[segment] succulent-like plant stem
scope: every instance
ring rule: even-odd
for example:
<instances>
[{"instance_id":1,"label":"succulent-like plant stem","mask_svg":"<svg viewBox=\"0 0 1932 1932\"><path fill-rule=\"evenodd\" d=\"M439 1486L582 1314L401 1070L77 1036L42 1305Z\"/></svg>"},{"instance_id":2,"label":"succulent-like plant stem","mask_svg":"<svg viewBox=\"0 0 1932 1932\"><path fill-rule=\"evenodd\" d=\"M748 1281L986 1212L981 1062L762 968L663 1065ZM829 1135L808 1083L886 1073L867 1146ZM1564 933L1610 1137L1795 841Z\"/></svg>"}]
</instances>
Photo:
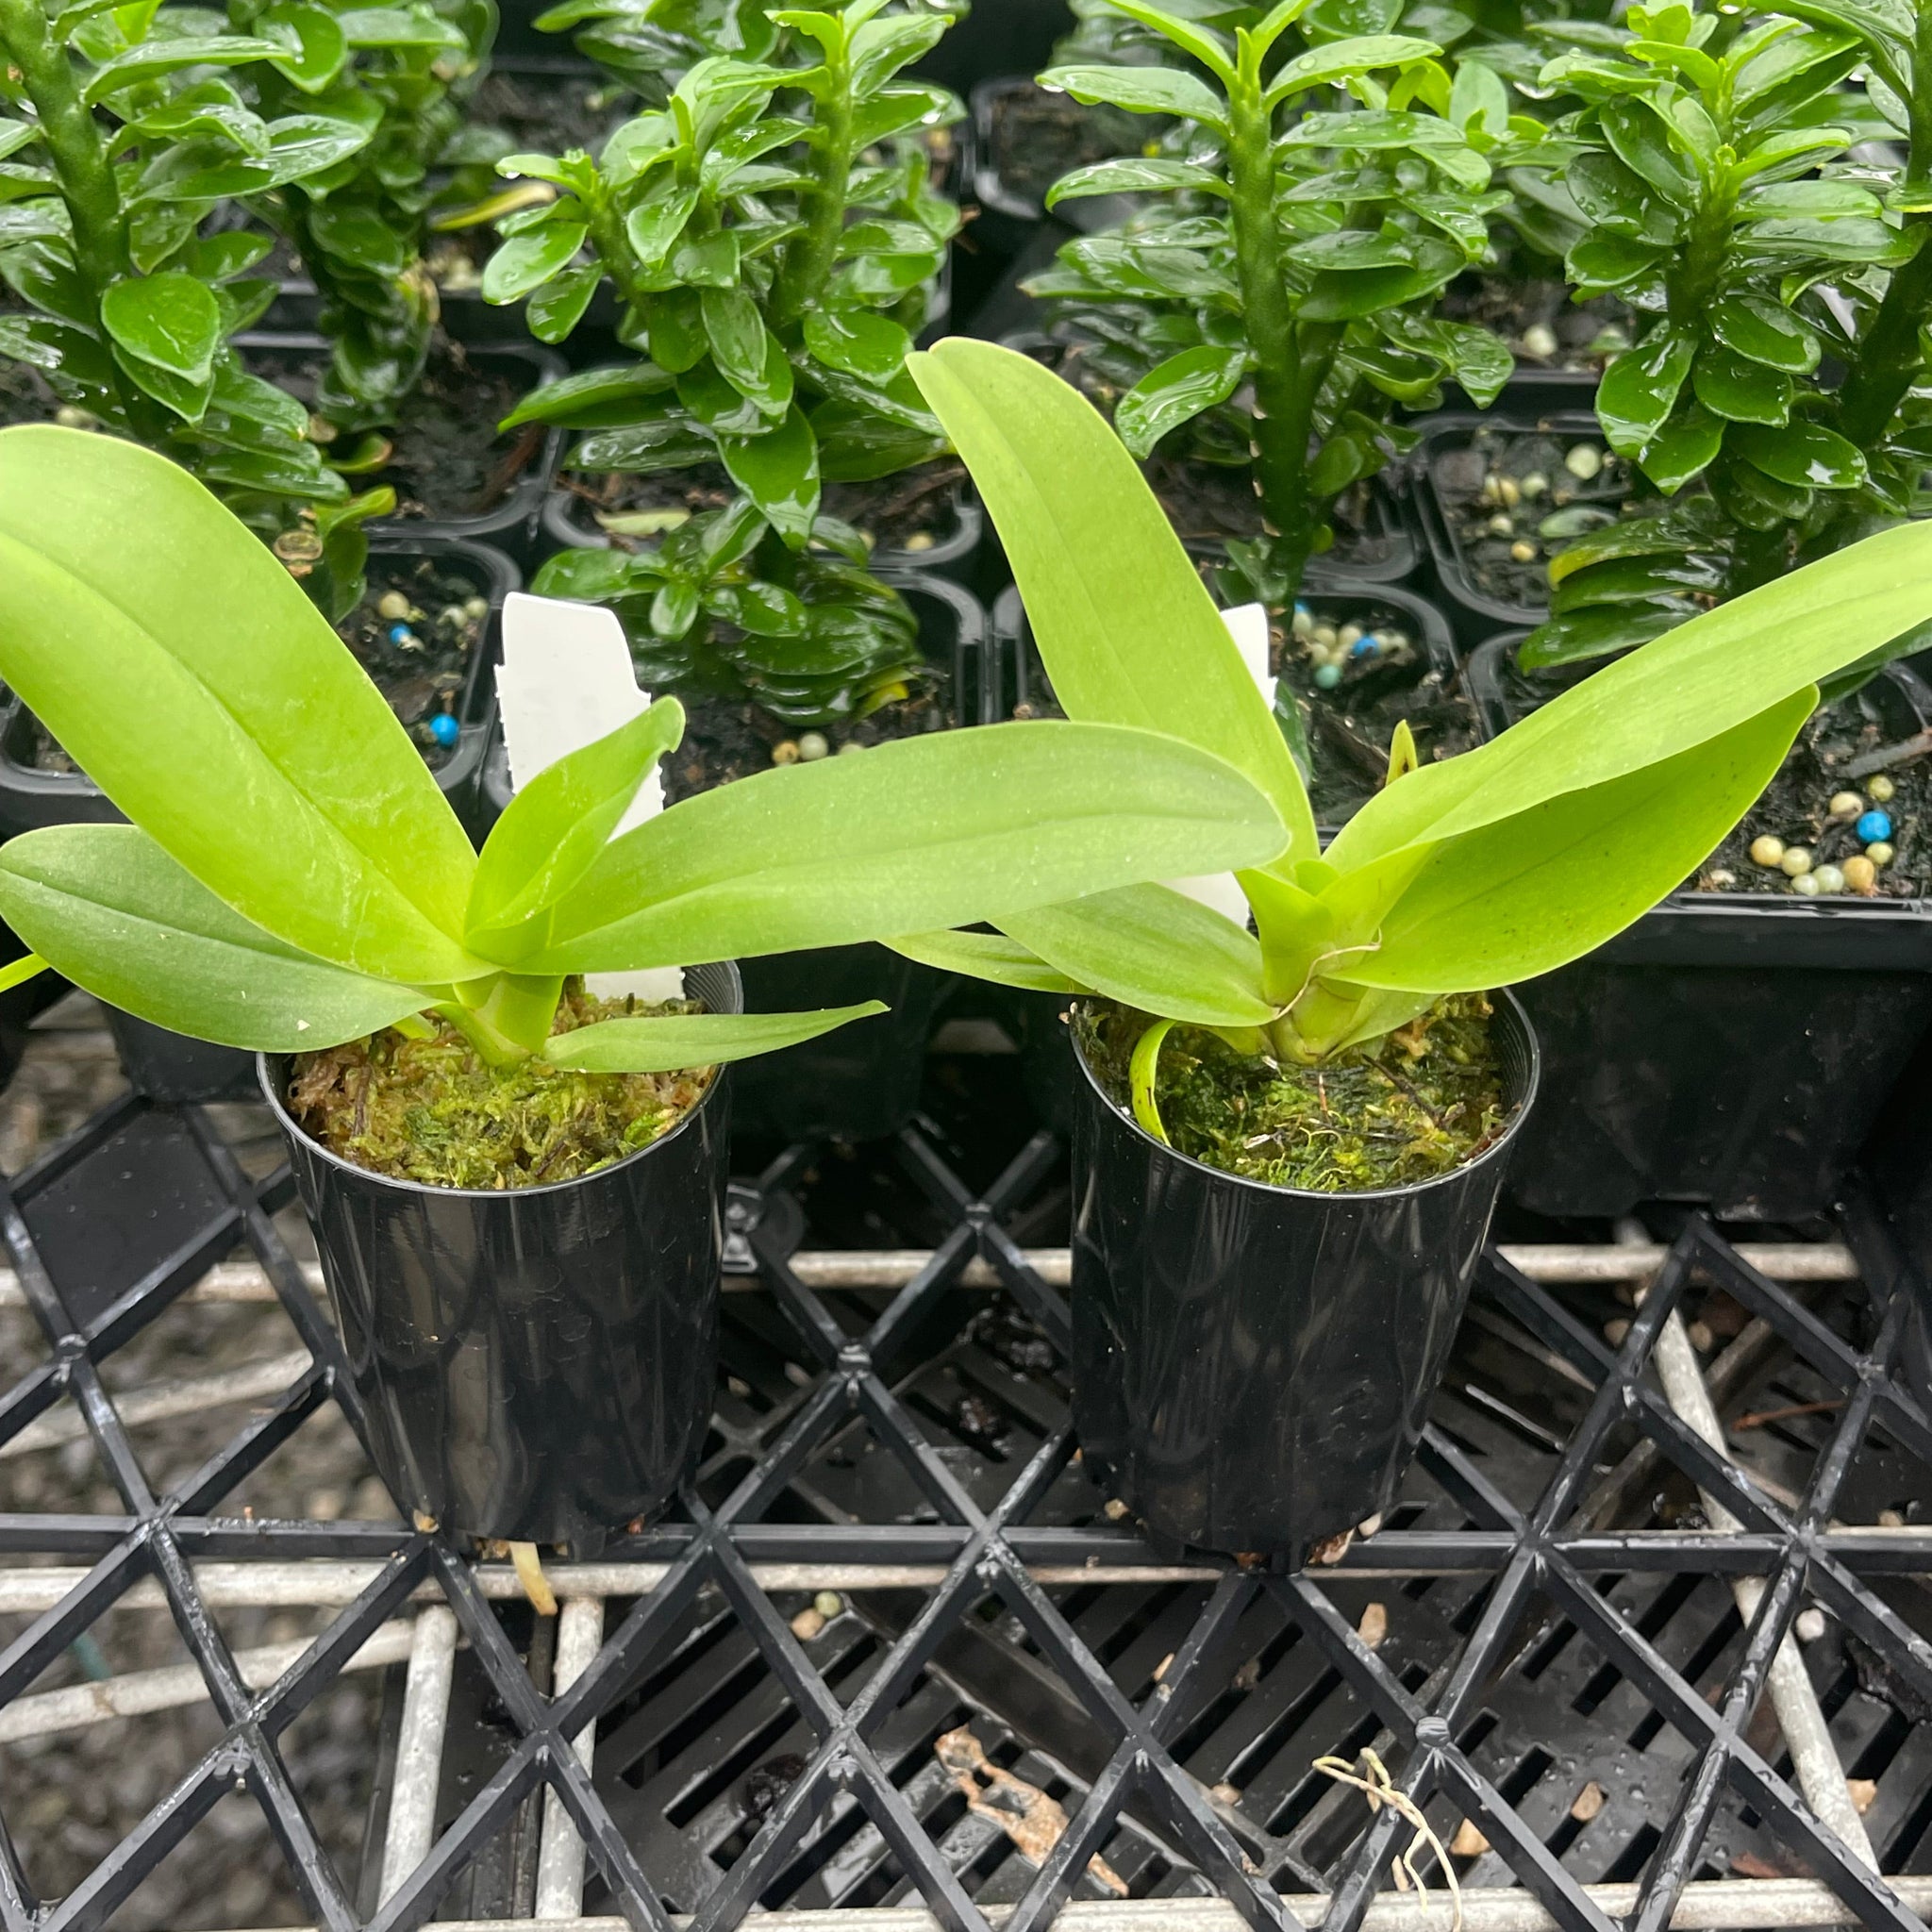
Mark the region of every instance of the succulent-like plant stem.
<instances>
[{"instance_id":1,"label":"succulent-like plant stem","mask_svg":"<svg viewBox=\"0 0 1932 1932\"><path fill-rule=\"evenodd\" d=\"M772 298L771 318L774 327L784 328L796 323L825 288L835 266L849 196L854 123L853 79L848 50L841 42L825 47L824 86L816 97L815 128L811 138L810 184L800 195L805 226L787 245Z\"/></svg>"},{"instance_id":2,"label":"succulent-like plant stem","mask_svg":"<svg viewBox=\"0 0 1932 1932\"><path fill-rule=\"evenodd\" d=\"M0 0L0 49L20 73L40 122L42 136L72 221L75 261L95 309L108 287L130 272L125 217L103 134L84 100L67 48L54 37L52 21L38 0Z\"/></svg>"},{"instance_id":3,"label":"succulent-like plant stem","mask_svg":"<svg viewBox=\"0 0 1932 1932\"><path fill-rule=\"evenodd\" d=\"M1341 337L1338 325L1301 323L1296 316L1276 211L1273 119L1257 62L1246 62L1230 95L1231 133L1228 152L1232 222L1245 329L1255 366L1254 478L1272 541L1272 591L1291 596L1317 541L1323 516L1310 486L1310 453L1316 401Z\"/></svg>"}]
</instances>

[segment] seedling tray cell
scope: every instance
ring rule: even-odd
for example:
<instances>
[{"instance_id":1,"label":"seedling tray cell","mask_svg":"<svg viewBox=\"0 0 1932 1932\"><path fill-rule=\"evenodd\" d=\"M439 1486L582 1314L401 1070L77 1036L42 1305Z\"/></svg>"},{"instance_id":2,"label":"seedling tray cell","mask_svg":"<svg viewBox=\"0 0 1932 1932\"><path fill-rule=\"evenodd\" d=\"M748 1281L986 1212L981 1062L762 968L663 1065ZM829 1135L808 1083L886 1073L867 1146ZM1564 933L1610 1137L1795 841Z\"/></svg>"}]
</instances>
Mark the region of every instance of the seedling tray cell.
<instances>
[{"instance_id":1,"label":"seedling tray cell","mask_svg":"<svg viewBox=\"0 0 1932 1932\"><path fill-rule=\"evenodd\" d=\"M354 1439L354 1393L258 1109L117 1102L0 1188L0 1317L16 1336L0 1418L0 1923L8 1931L139 1924L162 1865L199 1856L217 1806L253 1815L280 1920L399 1932L434 1919L732 1928L762 1910L789 1931L1051 1925L1448 1926L1452 1866L1467 1928L1824 1924L1917 1927L1932 1903L1931 1422L1906 1371L1917 1277L1876 1208L1855 1190L1832 1229L1737 1240L1694 1212L1658 1222L1650 1243L1492 1246L1415 1469L1386 1517L1295 1575L1150 1542L1090 1478L1066 1422L1066 1160L1049 1134L962 1129L948 1098L1012 1060L937 1059L925 1115L889 1141L791 1148L731 1190L722 1377L703 1458L667 1520L625 1533L593 1563L545 1553L561 1615L538 1617L510 1570L372 1508L302 1521L251 1509L271 1467ZM35 1794L107 1708L125 1725L201 1725L181 1774L54 1893ZM244 1364L195 1398L215 1447L183 1469L157 1451L154 1418L188 1414L180 1387L132 1380L143 1346L216 1310L253 1307L297 1344L294 1361ZM1878 1869L1817 1821L1817 1757L1797 1768L1763 1695L1774 1655L1790 1632ZM369 1799L359 1844L319 1819L302 1714L352 1680L380 1691L338 1740ZM12 1475L54 1420L99 1471L86 1506L22 1507ZM88 1643L112 1657L131 1623L177 1632L184 1669L78 1678ZM1686 1348L1730 1428L1721 1454L1672 1405ZM278 1650L241 1641L266 1606L307 1620ZM1380 1808L1315 1763L1388 1770ZM1422 1817L1424 1901L1391 1888ZM1740 1576L1766 1586L1748 1616L1732 1591ZM1714 1528L1700 1491L1739 1522Z\"/></svg>"}]
</instances>

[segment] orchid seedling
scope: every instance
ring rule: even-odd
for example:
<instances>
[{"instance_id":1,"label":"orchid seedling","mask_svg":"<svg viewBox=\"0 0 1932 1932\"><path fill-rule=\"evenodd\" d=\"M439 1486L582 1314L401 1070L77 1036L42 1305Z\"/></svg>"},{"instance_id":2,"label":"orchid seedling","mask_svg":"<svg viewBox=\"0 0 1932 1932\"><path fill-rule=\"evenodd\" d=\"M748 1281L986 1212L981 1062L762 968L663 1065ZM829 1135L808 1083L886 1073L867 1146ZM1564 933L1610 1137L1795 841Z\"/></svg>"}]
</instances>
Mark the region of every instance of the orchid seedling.
<instances>
[{"instance_id":1,"label":"orchid seedling","mask_svg":"<svg viewBox=\"0 0 1932 1932\"><path fill-rule=\"evenodd\" d=\"M647 1073L719 1063L791 1045L877 1009L872 1006L793 1015L691 1014L619 1018L552 1035L566 979L844 943L1024 911L1147 878L1262 862L1284 840L1276 808L1227 760L1171 735L1120 724L1008 725L936 735L753 776L618 832L634 798L683 731L682 708L663 697L616 731L553 764L524 787L477 855L406 732L341 641L265 549L190 475L134 443L35 425L0 432L0 675L132 823L36 829L0 848L0 912L34 950L10 979L43 962L136 1017L217 1043L269 1052L310 1050L444 1019L491 1065L537 1056L577 1072Z\"/></svg>"},{"instance_id":2,"label":"orchid seedling","mask_svg":"<svg viewBox=\"0 0 1932 1932\"><path fill-rule=\"evenodd\" d=\"M1076 391L1025 357L961 339L913 358L913 375L968 465L1004 541L1055 692L1071 718L1166 730L1242 771L1277 809L1287 833L1268 860L1236 872L1254 930L1161 884L1137 884L993 919L994 933L926 931L893 941L908 957L1007 985L1108 999L1148 1015L1135 1081L1137 1119L1160 1136L1153 1076L1161 1041L1174 1024L1208 1028L1243 1052L1307 1065L1378 1041L1451 994L1484 991L1551 971L1601 946L1682 882L1742 818L1777 769L1818 700L1818 681L1932 617L1932 525L1896 527L1706 614L1605 668L1479 749L1422 766L1398 729L1386 784L1323 851L1296 766L1250 671L1145 480L1105 422Z\"/></svg>"}]
</instances>

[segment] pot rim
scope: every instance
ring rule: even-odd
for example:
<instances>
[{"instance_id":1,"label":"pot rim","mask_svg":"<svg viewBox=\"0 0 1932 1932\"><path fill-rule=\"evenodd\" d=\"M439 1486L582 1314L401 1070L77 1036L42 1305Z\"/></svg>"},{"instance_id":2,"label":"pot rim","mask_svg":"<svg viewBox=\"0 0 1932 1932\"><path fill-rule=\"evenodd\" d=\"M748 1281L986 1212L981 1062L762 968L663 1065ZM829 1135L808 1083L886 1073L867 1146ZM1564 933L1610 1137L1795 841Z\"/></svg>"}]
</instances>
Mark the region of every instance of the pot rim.
<instances>
[{"instance_id":1,"label":"pot rim","mask_svg":"<svg viewBox=\"0 0 1932 1932\"><path fill-rule=\"evenodd\" d=\"M729 1062L715 1067L713 1079L697 1104L690 1108L674 1128L622 1159L567 1180L532 1187L510 1189L468 1189L439 1187L379 1174L341 1158L313 1138L291 1116L270 1074L270 1058L289 1059L291 1054L256 1052L258 1082L282 1133L305 1145L316 1158L341 1173L358 1181L403 1193L428 1195L439 1199L505 1201L535 1200L613 1176L679 1139L707 1110L724 1085ZM741 1008L742 991L736 960L705 962L724 969Z\"/></svg>"},{"instance_id":2,"label":"pot rim","mask_svg":"<svg viewBox=\"0 0 1932 1932\"><path fill-rule=\"evenodd\" d=\"M1076 1064L1095 1101L1114 1119L1152 1148L1186 1168L1229 1186L1253 1190L1269 1195L1334 1205L1395 1201L1459 1182L1512 1151L1514 1140L1532 1110L1539 1092L1541 1071L1541 1048L1534 1024L1511 987L1492 990L1488 995L1501 1009L1507 1008L1520 1029L1529 1053L1523 1095L1510 1120L1491 1146L1474 1158L1433 1178L1391 1188L1357 1191L1316 1191L1281 1186L1226 1171L1196 1159L1148 1134L1128 1109L1121 1107L1100 1087L1075 1030L1073 1043Z\"/></svg>"}]
</instances>

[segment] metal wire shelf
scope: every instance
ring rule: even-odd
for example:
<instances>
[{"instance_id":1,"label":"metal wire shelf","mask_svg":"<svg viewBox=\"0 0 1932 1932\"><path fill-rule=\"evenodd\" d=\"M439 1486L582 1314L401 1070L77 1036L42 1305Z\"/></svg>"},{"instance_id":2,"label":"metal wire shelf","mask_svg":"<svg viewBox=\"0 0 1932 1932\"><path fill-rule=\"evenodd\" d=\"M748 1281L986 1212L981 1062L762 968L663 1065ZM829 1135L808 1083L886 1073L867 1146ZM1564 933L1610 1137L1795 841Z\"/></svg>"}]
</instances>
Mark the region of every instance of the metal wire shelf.
<instances>
[{"instance_id":1,"label":"metal wire shelf","mask_svg":"<svg viewBox=\"0 0 1932 1932\"><path fill-rule=\"evenodd\" d=\"M801 1252L800 1149L731 1195L729 1269L744 1347L778 1368L766 1393L728 1382L705 1461L675 1519L626 1536L597 1563L550 1566L561 1615L536 1623L509 1569L392 1524L251 1520L224 1510L244 1481L331 1402L358 1421L339 1339L274 1217L290 1198L286 1170L252 1178L211 1111L110 1107L0 1191L1 1300L30 1308L49 1353L0 1396L0 1458L71 1402L121 1499L115 1514L0 1514L0 1611L33 1620L0 1654L0 1741L208 1696L223 1737L74 1890L42 1901L0 1815L0 1927L101 1927L228 1791L253 1794L316 1925L400 1932L462 1907L459 1879L508 1833L529 1839L516 1916L561 1924L860 1929L1247 1926L1581 1928L1923 1924L1932 1877L1886 1869L1823 1823L1758 1707L1807 1600L1932 1713L1932 1645L1893 1598L1932 1569L1932 1524L1839 1522L1854 1471L1872 1451L1932 1471L1932 1423L1897 1371L1911 1312L1905 1260L1870 1200L1854 1195L1835 1242L1734 1244L1695 1218L1668 1245L1492 1249L1465 1335L1531 1364L1572 1407L1512 1422L1545 1438L1533 1484L1504 1483L1464 1418L1428 1429L1410 1502L1319 1567L1286 1576L1149 1546L1086 1481L1050 1375L1007 1378L1026 1424L1016 1454L963 1460L920 1386L932 1359L986 1311L1064 1351L1066 1251L1024 1248L1009 1227L1060 1157L1041 1134L979 1195L915 1129L895 1156L947 1230L929 1251ZM1627 1875L1583 1882L1561 1805L1499 1757L1508 1685L1559 1633L1576 1671L1622 1683L1678 1754L1646 1787L1647 1823ZM176 1305L275 1299L308 1356L230 1388L257 1406L235 1438L190 1476L157 1494L129 1431L166 1391L108 1392L102 1365ZM1749 1473L1674 1407L1672 1366L1691 1286L1721 1288L1748 1320L1708 1370L1721 1393L1782 1347L1821 1389L1821 1445L1800 1487ZM319 1840L277 1741L326 1686L356 1668L396 1676L381 1851L355 1897ZM738 1770L717 1770L684 1838L652 1819L633 1759L657 1706L692 1701L698 1636L724 1627L763 1701L752 1758L798 1741L748 1815ZM1390 1890L1413 1824L1309 1773L1270 1796L1206 1778L1203 1739L1244 1710L1349 1756L1374 1748L1449 1845L1459 1821L1476 1832L1457 1907L1426 1855L1427 1895ZM111 1607L167 1608L192 1662L73 1690L35 1690L44 1672ZM175 1177L149 1253L104 1272L59 1214L141 1160ZM1028 1845L974 1806L933 1755L933 1724L978 1713L991 1790L1058 1790L1062 1815ZM1645 1607L1718 1577L1762 1579L1748 1616L1721 1602L1695 1659L1671 1650ZM233 1604L301 1604L333 1613L313 1641L237 1653L215 1612ZM1891 1862L1932 1862L1932 1724L1921 1769L1888 1796ZM1442 1599L1424 1643L1383 1645L1353 1606L1378 1581ZM1742 1808L1748 1828L1790 1855L1780 1875L1725 1880L1707 1859ZM1612 1527L1651 1487L1673 1481L1704 1493L1706 1515L1671 1527ZM1615 1345L1579 1316L1576 1283L1639 1287ZM839 1591L853 1642L812 1629L777 1598ZM466 1781L454 1764L479 1695L494 1737ZM1270 1643L1285 1689L1242 1681ZM1135 1621L1138 1665L1100 1626ZM842 1893L824 1875L827 1845L847 1860Z\"/></svg>"}]
</instances>

